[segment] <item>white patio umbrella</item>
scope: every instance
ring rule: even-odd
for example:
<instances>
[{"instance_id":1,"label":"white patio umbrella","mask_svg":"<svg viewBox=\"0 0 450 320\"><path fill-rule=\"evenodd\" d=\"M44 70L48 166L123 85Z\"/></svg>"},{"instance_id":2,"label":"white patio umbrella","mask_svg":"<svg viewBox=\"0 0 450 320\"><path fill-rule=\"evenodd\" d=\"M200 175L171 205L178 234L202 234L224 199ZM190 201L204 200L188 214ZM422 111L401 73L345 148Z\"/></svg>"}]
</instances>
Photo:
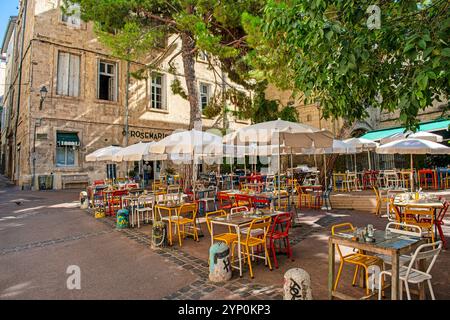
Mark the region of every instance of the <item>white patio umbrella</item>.
<instances>
[{"instance_id":1,"label":"white patio umbrella","mask_svg":"<svg viewBox=\"0 0 450 320\"><path fill-rule=\"evenodd\" d=\"M344 142L353 146L360 152L367 152L368 158L369 171L371 168L370 151L371 151L375 150L379 145L379 144L371 140L366 139L362 138L349 138L351 139L344 140ZM355 173L357 172L356 157L356 152L354 156L355 162Z\"/></svg>"},{"instance_id":2,"label":"white patio umbrella","mask_svg":"<svg viewBox=\"0 0 450 320\"><path fill-rule=\"evenodd\" d=\"M343 141L334 139L333 142L333 146L329 148L312 148L304 149L303 148L302 153L307 154L315 154L313 155L321 154L323 155L324 163L325 179L325 183L326 187L328 187L327 182L327 174L326 155L329 154L356 154L357 150L354 146L350 144Z\"/></svg>"},{"instance_id":3,"label":"white patio umbrella","mask_svg":"<svg viewBox=\"0 0 450 320\"><path fill-rule=\"evenodd\" d=\"M408 138L417 139L428 140L434 142L441 142L443 141L443 137L439 135L432 133L424 131L421 131L414 133L410 131L406 131L408 132L399 132L391 135L380 140L380 143L383 144Z\"/></svg>"},{"instance_id":4,"label":"white patio umbrella","mask_svg":"<svg viewBox=\"0 0 450 320\"><path fill-rule=\"evenodd\" d=\"M433 142L428 140L418 139L410 139L408 138L388 143L377 148L376 152L380 154L410 154L411 160L411 170L413 170L413 154L450 154L450 148L438 143ZM411 176L411 190L413 190L414 182L412 175Z\"/></svg>"},{"instance_id":5,"label":"white patio umbrella","mask_svg":"<svg viewBox=\"0 0 450 320\"><path fill-rule=\"evenodd\" d=\"M112 157L123 149L122 147L114 146L107 146L109 147L102 148L97 150L90 154L85 157L86 162L108 161L112 161Z\"/></svg>"},{"instance_id":6,"label":"white patio umbrella","mask_svg":"<svg viewBox=\"0 0 450 320\"><path fill-rule=\"evenodd\" d=\"M194 165L197 159L204 157L222 156L224 152L223 148L222 137L214 134L193 129L189 131L179 131L150 146L149 153L160 154L167 154L169 158L174 157L180 157L178 158L189 157L185 159L191 159L191 163ZM197 174L194 166L193 182L195 183Z\"/></svg>"},{"instance_id":7,"label":"white patio umbrella","mask_svg":"<svg viewBox=\"0 0 450 320\"><path fill-rule=\"evenodd\" d=\"M151 146L155 144L155 142L146 143L141 142L124 148L113 156L112 159L114 162L137 161L145 160L149 161L156 160L165 160L165 158L158 155L152 155L149 151Z\"/></svg>"},{"instance_id":8,"label":"white patio umbrella","mask_svg":"<svg viewBox=\"0 0 450 320\"><path fill-rule=\"evenodd\" d=\"M326 130L321 130L304 124L286 121L279 119L274 121L270 121L249 126L240 129L230 135L225 136L224 142L242 145L254 143L260 145L278 145L278 190L281 189L281 147L298 148L309 148L314 147L319 148L332 147L333 134Z\"/></svg>"}]
</instances>

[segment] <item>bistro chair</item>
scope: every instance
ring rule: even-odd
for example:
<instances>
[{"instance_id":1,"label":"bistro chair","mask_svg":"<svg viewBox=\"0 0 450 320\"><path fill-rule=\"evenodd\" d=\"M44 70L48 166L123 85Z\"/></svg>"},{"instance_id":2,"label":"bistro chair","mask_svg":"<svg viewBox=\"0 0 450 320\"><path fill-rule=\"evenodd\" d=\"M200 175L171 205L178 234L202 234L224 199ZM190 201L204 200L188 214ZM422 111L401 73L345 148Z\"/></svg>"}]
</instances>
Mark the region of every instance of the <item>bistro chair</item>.
<instances>
[{"instance_id":1,"label":"bistro chair","mask_svg":"<svg viewBox=\"0 0 450 320\"><path fill-rule=\"evenodd\" d=\"M249 207L245 206L241 206L239 207L235 207L231 209L230 214L231 216L236 215L243 212L250 212Z\"/></svg>"},{"instance_id":2,"label":"bistro chair","mask_svg":"<svg viewBox=\"0 0 450 320\"><path fill-rule=\"evenodd\" d=\"M128 195L128 191L126 190L116 190L118 191L114 191L108 201L109 213L110 215L115 216L118 210L122 209L122 198L127 195Z\"/></svg>"},{"instance_id":3,"label":"bistro chair","mask_svg":"<svg viewBox=\"0 0 450 320\"><path fill-rule=\"evenodd\" d=\"M395 198L394 196L389 199L389 204L388 208L387 217L390 222L402 222L402 217L401 213L398 208L394 203L395 202Z\"/></svg>"},{"instance_id":4,"label":"bistro chair","mask_svg":"<svg viewBox=\"0 0 450 320\"><path fill-rule=\"evenodd\" d=\"M267 235L270 228L271 221L271 217L265 217L259 218L253 220L250 225L248 229L247 235L244 240L242 237L239 244L237 239L233 241L231 250L232 254L232 259L234 262L234 251L236 244L241 246L243 248L242 253L244 257L247 257L247 261L249 266L250 276L253 280L254 276L252 266L252 259L257 258L264 259L265 263L269 265L270 271L272 268L270 258L267 247ZM262 256L255 254L253 249L260 246L264 248L264 256ZM252 235L252 230L256 230L261 229L265 231L261 237L256 237Z\"/></svg>"},{"instance_id":5,"label":"bistro chair","mask_svg":"<svg viewBox=\"0 0 450 320\"><path fill-rule=\"evenodd\" d=\"M223 193L218 193L217 197L218 199L218 204L217 208L220 210L229 210L233 207L235 206L233 201L229 194Z\"/></svg>"},{"instance_id":6,"label":"bistro chair","mask_svg":"<svg viewBox=\"0 0 450 320\"><path fill-rule=\"evenodd\" d=\"M202 213L202 215L207 214L205 213L211 210L209 210L210 206L208 205L212 204L213 206L213 211L217 210L216 205L216 195L218 191L218 188L214 186L209 186L207 190L203 190L198 192L199 213ZM200 205L203 204L203 206Z\"/></svg>"},{"instance_id":7,"label":"bistro chair","mask_svg":"<svg viewBox=\"0 0 450 320\"><path fill-rule=\"evenodd\" d=\"M429 169L422 169L418 171L418 174L419 186L424 189L437 189L437 175L435 170Z\"/></svg>"},{"instance_id":8,"label":"bistro chair","mask_svg":"<svg viewBox=\"0 0 450 320\"><path fill-rule=\"evenodd\" d=\"M312 195L307 192L305 192L303 188L299 185L298 186L297 184L296 189L298 196L298 207L300 208L304 207L307 208L311 208L312 204Z\"/></svg>"},{"instance_id":9,"label":"bistro chair","mask_svg":"<svg viewBox=\"0 0 450 320\"><path fill-rule=\"evenodd\" d=\"M434 231L433 232L435 217L433 208L414 207L413 204L405 208L403 215L403 222L409 224L414 225L420 227L424 231L423 234L427 234L431 238L431 242L434 242L435 238Z\"/></svg>"},{"instance_id":10,"label":"bistro chair","mask_svg":"<svg viewBox=\"0 0 450 320\"><path fill-rule=\"evenodd\" d=\"M385 182L385 186L388 188L392 188L395 189L399 188L400 184L400 180L395 170L385 170L383 174Z\"/></svg>"},{"instance_id":11,"label":"bistro chair","mask_svg":"<svg viewBox=\"0 0 450 320\"><path fill-rule=\"evenodd\" d=\"M344 256L342 252L340 246L337 246L337 250L340 257L340 264L333 290L336 290L338 285L344 264L348 263L347 264L356 266L352 283L353 287L356 284L358 272L362 269L364 269L364 277L366 285L366 295L369 295L369 275L368 270L369 266L374 265L382 266L382 260L377 257L364 254L358 252L345 255ZM339 232L351 231L352 232L357 229L350 223L344 223L332 226L332 236Z\"/></svg>"},{"instance_id":12,"label":"bistro chair","mask_svg":"<svg viewBox=\"0 0 450 320\"><path fill-rule=\"evenodd\" d=\"M271 227L271 229L267 236L269 243L269 248L272 253L274 261L274 265L278 270L278 262L276 256L276 252L275 241L283 242L285 247L285 251L287 254L288 258L292 259L292 250L290 246L289 237L289 231L291 226L291 222L292 218L290 213L284 213L276 216ZM278 249L281 251L281 244Z\"/></svg>"},{"instance_id":13,"label":"bistro chair","mask_svg":"<svg viewBox=\"0 0 450 320\"><path fill-rule=\"evenodd\" d=\"M252 207L252 197L248 195L244 195L236 194L234 197L235 201L235 205L239 207L245 206L248 207Z\"/></svg>"},{"instance_id":14,"label":"bistro chair","mask_svg":"<svg viewBox=\"0 0 450 320\"><path fill-rule=\"evenodd\" d=\"M409 284L416 284L418 285L426 281L429 289L432 300L435 300L435 296L433 290L431 282L432 277L431 275L431 271L442 248L442 242L439 241L435 243L424 244L418 247L412 257L408 266L400 266L399 274L400 282L400 299L402 299L403 290L402 285L404 284L407 295L407 299L411 301L411 296L409 286ZM379 283L381 287L378 293L378 299L381 300L383 289L382 285L384 282L384 276L392 276L392 270L381 271L379 275ZM416 262L420 260L430 260L426 271L421 271L415 268Z\"/></svg>"},{"instance_id":15,"label":"bistro chair","mask_svg":"<svg viewBox=\"0 0 450 320\"><path fill-rule=\"evenodd\" d=\"M144 214L145 216L146 223L149 223L151 217L152 222L155 223L154 208L154 198L153 196L149 196L143 195L138 198L138 206L136 210L138 219L138 229L139 227L139 219L141 214L142 216L142 220L144 220Z\"/></svg>"},{"instance_id":16,"label":"bistro chair","mask_svg":"<svg viewBox=\"0 0 450 320\"><path fill-rule=\"evenodd\" d=\"M284 211L288 210L289 200L289 194L287 190L279 190L281 191L275 190L274 193L275 208L279 211L283 210ZM278 193L279 193L281 198L279 202L278 200Z\"/></svg>"},{"instance_id":17,"label":"bistro chair","mask_svg":"<svg viewBox=\"0 0 450 320\"><path fill-rule=\"evenodd\" d=\"M252 200L252 206L256 209L269 209L271 206L271 200L267 198L261 197L254 197Z\"/></svg>"},{"instance_id":18,"label":"bistro chair","mask_svg":"<svg viewBox=\"0 0 450 320\"><path fill-rule=\"evenodd\" d=\"M180 193L181 187L180 185L169 185L167 188L167 194L176 194Z\"/></svg>"},{"instance_id":19,"label":"bistro chair","mask_svg":"<svg viewBox=\"0 0 450 320\"><path fill-rule=\"evenodd\" d=\"M435 218L434 223L439 234L441 240L443 244L443 248L445 249L448 247L446 246L447 242L445 236L442 229L442 225L445 224L443 220L448 210L450 204L448 200L443 200L443 206L436 215ZM430 222L428 218L423 218L422 217L421 222Z\"/></svg>"},{"instance_id":20,"label":"bistro chair","mask_svg":"<svg viewBox=\"0 0 450 320\"><path fill-rule=\"evenodd\" d=\"M377 205L375 214L378 215L382 214L381 213L381 209L383 205L389 203L390 199L387 197L382 197L379 188L375 185L372 187L376 196Z\"/></svg>"},{"instance_id":21,"label":"bistro chair","mask_svg":"<svg viewBox=\"0 0 450 320\"><path fill-rule=\"evenodd\" d=\"M422 229L417 226L408 224L396 222L389 222L385 228L386 232L390 232L391 234L395 234L403 236L421 238L422 236ZM388 264L391 265L392 263L392 259L390 255L376 254L376 256L383 260L384 265ZM410 261L413 255L399 255L399 265L404 265Z\"/></svg>"},{"instance_id":22,"label":"bistro chair","mask_svg":"<svg viewBox=\"0 0 450 320\"><path fill-rule=\"evenodd\" d=\"M198 242L199 240L196 222L196 218L198 210L198 207L196 203L192 203L188 204L184 204L179 208L177 216L172 218L177 230L180 248L182 245L182 238L184 239L187 235L191 235L195 238L193 239ZM186 227L192 230L192 232L186 231Z\"/></svg>"},{"instance_id":23,"label":"bistro chair","mask_svg":"<svg viewBox=\"0 0 450 320\"><path fill-rule=\"evenodd\" d=\"M224 242L225 243L230 247L233 242L238 238L237 234L232 232L230 227L228 228L229 232L227 233L216 234L212 237L214 241ZM211 218L216 217L226 217L227 213L223 210L217 210L219 211L210 212L206 214L206 222L208 230L211 236L212 236Z\"/></svg>"}]
</instances>

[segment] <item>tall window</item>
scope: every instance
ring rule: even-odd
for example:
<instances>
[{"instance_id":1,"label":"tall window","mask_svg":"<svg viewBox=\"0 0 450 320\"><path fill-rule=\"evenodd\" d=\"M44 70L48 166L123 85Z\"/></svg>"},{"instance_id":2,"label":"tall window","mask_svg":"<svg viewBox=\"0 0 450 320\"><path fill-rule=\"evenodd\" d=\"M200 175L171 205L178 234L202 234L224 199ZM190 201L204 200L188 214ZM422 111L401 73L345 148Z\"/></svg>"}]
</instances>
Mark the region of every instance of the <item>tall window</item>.
<instances>
[{"instance_id":1,"label":"tall window","mask_svg":"<svg viewBox=\"0 0 450 320\"><path fill-rule=\"evenodd\" d=\"M78 149L80 145L80 141L77 133L65 133L57 132L56 159L56 165L59 167L68 167L77 165L76 159L78 154Z\"/></svg>"},{"instance_id":2,"label":"tall window","mask_svg":"<svg viewBox=\"0 0 450 320\"><path fill-rule=\"evenodd\" d=\"M202 110L206 108L208 106L210 99L210 85L205 83L200 83L199 98L200 96L200 106Z\"/></svg>"},{"instance_id":3,"label":"tall window","mask_svg":"<svg viewBox=\"0 0 450 320\"><path fill-rule=\"evenodd\" d=\"M116 73L117 75L116 68L117 70L116 64L104 61L100 61L99 64L98 87L98 99L103 100L116 101L117 93L117 80Z\"/></svg>"},{"instance_id":4,"label":"tall window","mask_svg":"<svg viewBox=\"0 0 450 320\"><path fill-rule=\"evenodd\" d=\"M164 75L157 73L153 73L151 79L151 108L156 109L166 109L165 104L165 96L164 79Z\"/></svg>"},{"instance_id":5,"label":"tall window","mask_svg":"<svg viewBox=\"0 0 450 320\"><path fill-rule=\"evenodd\" d=\"M201 50L198 53L198 60L202 62L208 62L208 55L205 51Z\"/></svg>"},{"instance_id":6,"label":"tall window","mask_svg":"<svg viewBox=\"0 0 450 320\"><path fill-rule=\"evenodd\" d=\"M81 26L81 20L80 13L81 13L79 4L72 4L67 8L63 11L62 16L61 18L63 22L67 23L69 25L78 27Z\"/></svg>"},{"instance_id":7,"label":"tall window","mask_svg":"<svg viewBox=\"0 0 450 320\"><path fill-rule=\"evenodd\" d=\"M66 96L79 97L80 70L80 56L67 53L63 52L59 52L58 57L57 84L57 94Z\"/></svg>"}]
</instances>

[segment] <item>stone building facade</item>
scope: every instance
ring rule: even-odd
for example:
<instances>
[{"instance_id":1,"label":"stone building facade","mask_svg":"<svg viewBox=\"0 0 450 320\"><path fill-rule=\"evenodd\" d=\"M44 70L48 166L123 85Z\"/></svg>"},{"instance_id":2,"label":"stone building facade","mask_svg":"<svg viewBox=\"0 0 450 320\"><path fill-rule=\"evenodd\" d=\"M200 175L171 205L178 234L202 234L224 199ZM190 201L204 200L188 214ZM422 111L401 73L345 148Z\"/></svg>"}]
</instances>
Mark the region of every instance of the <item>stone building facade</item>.
<instances>
[{"instance_id":1,"label":"stone building facade","mask_svg":"<svg viewBox=\"0 0 450 320\"><path fill-rule=\"evenodd\" d=\"M112 145L124 146L142 141L146 142L160 140L176 129L187 129L189 124L190 108L188 101L172 93L171 84L177 78L186 92L182 60L180 55L172 61L177 71L169 73L168 61L181 45L174 35L166 43L173 43L174 50L163 59L158 70L149 71L146 79L138 80L131 77L128 84L126 74L143 68L144 64L138 62L128 63L114 57L99 41L94 33L92 24L83 22L75 15L67 18L61 9L62 0L21 0L18 18L14 23L15 31L7 40L13 43L14 53L11 80L13 85L9 87L8 117L2 143L3 168L6 175L21 186L38 188L39 176L53 175L53 188L57 189L80 185L105 176L105 163L85 163L86 155L100 148ZM214 73L221 73L220 68L213 66L214 70L199 57L196 67L200 96L199 104L207 102L215 91L221 89L224 84L215 82ZM228 122L231 130L248 124L248 121L240 121L229 116ZM220 119L204 119L203 128L221 126ZM244 90L230 81L225 77L225 85L234 85L237 89ZM44 86L48 92L44 100L41 92ZM126 130L128 122L128 135Z\"/></svg>"}]
</instances>

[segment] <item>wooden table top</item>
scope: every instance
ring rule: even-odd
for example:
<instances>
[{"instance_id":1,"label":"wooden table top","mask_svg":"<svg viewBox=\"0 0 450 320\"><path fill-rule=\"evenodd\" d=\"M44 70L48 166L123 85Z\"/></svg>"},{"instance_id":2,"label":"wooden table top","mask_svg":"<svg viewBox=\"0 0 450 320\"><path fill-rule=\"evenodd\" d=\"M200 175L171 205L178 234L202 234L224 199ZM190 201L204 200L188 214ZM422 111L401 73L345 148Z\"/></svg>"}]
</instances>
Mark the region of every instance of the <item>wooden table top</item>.
<instances>
[{"instance_id":1,"label":"wooden table top","mask_svg":"<svg viewBox=\"0 0 450 320\"><path fill-rule=\"evenodd\" d=\"M443 207L443 203L438 200L430 200L422 199L420 200L402 200L404 201L396 200L394 201L394 205L402 207L405 207L409 205L412 206L416 207L433 208L441 208Z\"/></svg>"}]
</instances>

